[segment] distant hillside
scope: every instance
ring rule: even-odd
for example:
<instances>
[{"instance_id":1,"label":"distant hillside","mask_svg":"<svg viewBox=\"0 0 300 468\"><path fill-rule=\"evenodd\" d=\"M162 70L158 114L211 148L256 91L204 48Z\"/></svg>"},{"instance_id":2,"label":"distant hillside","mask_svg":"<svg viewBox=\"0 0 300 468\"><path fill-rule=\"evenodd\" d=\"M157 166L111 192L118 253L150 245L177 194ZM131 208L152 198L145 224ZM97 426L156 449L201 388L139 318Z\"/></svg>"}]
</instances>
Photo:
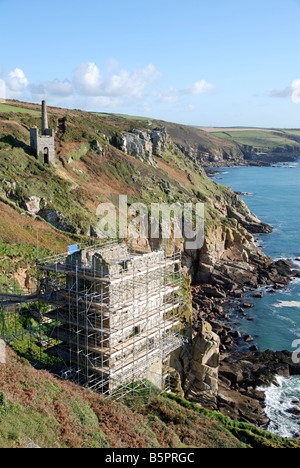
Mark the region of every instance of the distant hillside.
<instances>
[{"instance_id":1,"label":"distant hillside","mask_svg":"<svg viewBox=\"0 0 300 468\"><path fill-rule=\"evenodd\" d=\"M51 108L52 115L60 115L72 117L85 116L89 115L87 127L90 132L86 133L91 136L91 126L94 128L100 126L106 136L111 137L114 132L130 131L134 129L148 130L157 127L166 127L169 134L176 145L188 158L203 166L211 167L225 165L262 164L279 161L289 161L300 156L300 129L273 129L251 128L221 128L188 126L159 120L118 114L100 113L88 113L81 111L72 111L55 108ZM8 101L7 104L0 104L0 115L12 112L26 114L37 117L41 106L15 101ZM65 138L71 138L70 134Z\"/></svg>"}]
</instances>

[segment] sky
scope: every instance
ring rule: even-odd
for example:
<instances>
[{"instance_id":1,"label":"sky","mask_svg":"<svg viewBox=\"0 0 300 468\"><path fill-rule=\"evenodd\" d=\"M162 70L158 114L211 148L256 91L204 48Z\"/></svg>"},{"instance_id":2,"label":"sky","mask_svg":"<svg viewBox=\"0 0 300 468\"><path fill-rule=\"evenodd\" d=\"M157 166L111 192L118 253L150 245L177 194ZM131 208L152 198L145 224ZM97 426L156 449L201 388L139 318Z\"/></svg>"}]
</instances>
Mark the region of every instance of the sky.
<instances>
[{"instance_id":1,"label":"sky","mask_svg":"<svg viewBox=\"0 0 300 468\"><path fill-rule=\"evenodd\" d=\"M153 0L149 2L134 0L52 0L48 3L37 0L0 0L0 98L36 102L46 99L49 105L93 111L137 115L190 125L223 127L232 126L280 128L300 128L300 0Z\"/></svg>"}]
</instances>

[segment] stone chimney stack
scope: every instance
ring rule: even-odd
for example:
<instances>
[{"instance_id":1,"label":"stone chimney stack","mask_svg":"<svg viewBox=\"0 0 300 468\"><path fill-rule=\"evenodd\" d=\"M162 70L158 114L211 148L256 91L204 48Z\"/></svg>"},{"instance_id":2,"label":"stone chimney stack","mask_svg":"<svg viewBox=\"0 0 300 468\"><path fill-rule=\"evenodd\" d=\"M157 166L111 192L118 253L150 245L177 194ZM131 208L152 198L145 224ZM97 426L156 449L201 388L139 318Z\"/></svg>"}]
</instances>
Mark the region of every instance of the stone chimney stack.
<instances>
[{"instance_id":1,"label":"stone chimney stack","mask_svg":"<svg viewBox=\"0 0 300 468\"><path fill-rule=\"evenodd\" d=\"M47 111L46 100L42 101L42 135L44 135L46 134L45 130L48 129L48 122Z\"/></svg>"},{"instance_id":2,"label":"stone chimney stack","mask_svg":"<svg viewBox=\"0 0 300 468\"><path fill-rule=\"evenodd\" d=\"M48 127L48 122L46 101L42 101L42 128L40 133L38 128L34 127L30 129L30 145L36 157L40 163L49 164L55 165L55 134L54 130Z\"/></svg>"}]
</instances>

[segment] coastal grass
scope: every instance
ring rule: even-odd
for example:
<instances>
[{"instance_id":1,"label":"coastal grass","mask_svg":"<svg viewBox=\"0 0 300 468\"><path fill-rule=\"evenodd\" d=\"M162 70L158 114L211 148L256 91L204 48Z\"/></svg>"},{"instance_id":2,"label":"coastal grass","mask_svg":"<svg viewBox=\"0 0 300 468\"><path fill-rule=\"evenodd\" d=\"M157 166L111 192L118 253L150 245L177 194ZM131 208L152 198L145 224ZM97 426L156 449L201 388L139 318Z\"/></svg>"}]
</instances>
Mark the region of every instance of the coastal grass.
<instances>
[{"instance_id":1,"label":"coastal grass","mask_svg":"<svg viewBox=\"0 0 300 468\"><path fill-rule=\"evenodd\" d=\"M5 104L0 103L0 112L7 113L13 112L16 113L29 114L40 115L40 113L39 112L34 110L16 106Z\"/></svg>"}]
</instances>

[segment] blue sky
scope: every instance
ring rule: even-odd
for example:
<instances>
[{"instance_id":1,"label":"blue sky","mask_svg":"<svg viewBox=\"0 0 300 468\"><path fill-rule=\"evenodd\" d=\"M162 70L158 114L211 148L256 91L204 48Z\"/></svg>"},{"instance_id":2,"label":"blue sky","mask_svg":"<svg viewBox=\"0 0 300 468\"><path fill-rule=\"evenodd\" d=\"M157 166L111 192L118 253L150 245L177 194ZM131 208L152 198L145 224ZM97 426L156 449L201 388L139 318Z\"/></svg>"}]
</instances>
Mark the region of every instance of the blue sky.
<instances>
[{"instance_id":1,"label":"blue sky","mask_svg":"<svg viewBox=\"0 0 300 468\"><path fill-rule=\"evenodd\" d=\"M200 0L154 0L147 2L128 0L95 1L91 0L52 0L48 3L37 0L0 0L0 96L34 102L45 99L52 105L98 111L141 115L193 125L212 126L300 127L300 0L227 0L204 1Z\"/></svg>"}]
</instances>

